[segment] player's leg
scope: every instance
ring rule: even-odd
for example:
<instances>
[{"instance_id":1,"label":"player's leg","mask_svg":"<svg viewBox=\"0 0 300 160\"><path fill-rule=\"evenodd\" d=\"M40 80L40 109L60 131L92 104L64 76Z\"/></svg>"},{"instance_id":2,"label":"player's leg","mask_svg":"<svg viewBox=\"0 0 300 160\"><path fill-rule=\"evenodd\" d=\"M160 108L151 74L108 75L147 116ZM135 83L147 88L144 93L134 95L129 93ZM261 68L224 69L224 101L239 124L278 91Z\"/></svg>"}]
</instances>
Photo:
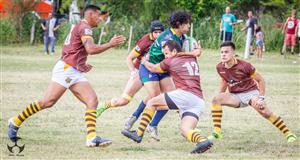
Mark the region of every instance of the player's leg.
<instances>
[{"instance_id":1,"label":"player's leg","mask_svg":"<svg viewBox=\"0 0 300 160\"><path fill-rule=\"evenodd\" d=\"M96 110L98 103L97 95L91 86L88 81L80 81L70 87L70 89L75 96L82 102L86 105L85 120L85 121L87 128L86 145L89 147L99 146L103 147L107 146L112 143L112 141L105 139L99 138L101 137L96 136Z\"/></svg>"},{"instance_id":2,"label":"player's leg","mask_svg":"<svg viewBox=\"0 0 300 160\"><path fill-rule=\"evenodd\" d=\"M163 94L161 94L151 99L147 102L147 105L142 114L142 119L141 117L140 123L138 127L137 131L122 130L122 134L125 136L132 139L138 143L142 142L142 138L146 129L148 125L151 121L156 110L167 110L168 108Z\"/></svg>"},{"instance_id":3,"label":"player's leg","mask_svg":"<svg viewBox=\"0 0 300 160\"><path fill-rule=\"evenodd\" d=\"M160 94L159 78L158 74L154 73L151 73L144 65L140 65L139 72L140 79L143 84L144 84L144 87L147 91L148 95L145 99L141 101L138 107L131 117L129 117L126 121L124 127L125 130L129 130L133 125L136 120L145 108L147 101L148 100Z\"/></svg>"},{"instance_id":4,"label":"player's leg","mask_svg":"<svg viewBox=\"0 0 300 160\"><path fill-rule=\"evenodd\" d=\"M36 113L46 108L48 108L52 107L63 94L66 90L67 89L63 86L57 83L52 81L49 85L47 90L46 91L44 96L40 100L36 101L33 102L28 105L27 106L22 112L15 116L11 118L10 117L9 124L8 134L9 138L13 141L16 141L17 139L17 132L22 123L27 119Z\"/></svg>"},{"instance_id":5,"label":"player's leg","mask_svg":"<svg viewBox=\"0 0 300 160\"><path fill-rule=\"evenodd\" d=\"M202 135L201 134L199 130L195 129L197 125L198 121L198 117L189 115L188 116L184 116L181 121L181 128L180 126L182 136L186 138L189 141L197 144L196 148L193 149L192 153L202 153L209 149L213 144L213 143L204 136Z\"/></svg>"},{"instance_id":6,"label":"player's leg","mask_svg":"<svg viewBox=\"0 0 300 160\"><path fill-rule=\"evenodd\" d=\"M265 118L268 120L277 128L284 134L287 139L288 142L292 142L296 141L297 137L292 133L290 131L286 125L285 124L282 118L269 110L266 104L267 103L262 102L259 98L255 97L253 98L252 98L250 102L250 106L251 106L259 113Z\"/></svg>"},{"instance_id":7,"label":"player's leg","mask_svg":"<svg viewBox=\"0 0 300 160\"><path fill-rule=\"evenodd\" d=\"M160 135L159 137L158 129L157 127L162 118L165 116L168 111L169 110L158 110L155 114L151 122L147 128L147 131L150 133L151 137L158 141L160 140ZM160 83L160 87L163 94L164 93L169 92L176 89L171 77L170 78L169 74L159 74L160 78L161 79L159 83Z\"/></svg>"},{"instance_id":8,"label":"player's leg","mask_svg":"<svg viewBox=\"0 0 300 160\"><path fill-rule=\"evenodd\" d=\"M231 107L238 108L240 105L240 101L235 97L234 97L229 93L220 93L220 94L214 97L212 101L211 111L214 128L214 130L212 136L214 137L208 137L211 138L222 138L221 128L222 112L223 114L222 107L223 105Z\"/></svg>"},{"instance_id":9,"label":"player's leg","mask_svg":"<svg viewBox=\"0 0 300 160\"><path fill-rule=\"evenodd\" d=\"M128 104L132 99L135 94L142 88L142 83L140 80L139 75L137 75L135 76L130 78L127 83L123 93L122 96L123 97L118 98L110 99L112 100L107 100L103 103L101 103L97 109L97 117L99 117L106 109L123 106Z\"/></svg>"}]
</instances>

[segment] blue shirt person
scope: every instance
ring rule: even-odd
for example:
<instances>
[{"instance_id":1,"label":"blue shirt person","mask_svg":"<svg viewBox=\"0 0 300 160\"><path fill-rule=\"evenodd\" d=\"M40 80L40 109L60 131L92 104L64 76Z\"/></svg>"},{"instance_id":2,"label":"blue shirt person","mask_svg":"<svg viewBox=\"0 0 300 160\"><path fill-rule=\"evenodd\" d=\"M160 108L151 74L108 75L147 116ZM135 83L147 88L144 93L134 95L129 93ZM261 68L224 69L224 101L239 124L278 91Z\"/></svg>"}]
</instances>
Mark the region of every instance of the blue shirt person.
<instances>
[{"instance_id":1,"label":"blue shirt person","mask_svg":"<svg viewBox=\"0 0 300 160\"><path fill-rule=\"evenodd\" d=\"M227 6L225 11L226 13L222 15L220 26L221 36L221 40L224 41L232 41L232 35L233 29L233 25L235 25L237 20L236 21L236 17L232 14L230 12L230 8L228 7Z\"/></svg>"}]
</instances>

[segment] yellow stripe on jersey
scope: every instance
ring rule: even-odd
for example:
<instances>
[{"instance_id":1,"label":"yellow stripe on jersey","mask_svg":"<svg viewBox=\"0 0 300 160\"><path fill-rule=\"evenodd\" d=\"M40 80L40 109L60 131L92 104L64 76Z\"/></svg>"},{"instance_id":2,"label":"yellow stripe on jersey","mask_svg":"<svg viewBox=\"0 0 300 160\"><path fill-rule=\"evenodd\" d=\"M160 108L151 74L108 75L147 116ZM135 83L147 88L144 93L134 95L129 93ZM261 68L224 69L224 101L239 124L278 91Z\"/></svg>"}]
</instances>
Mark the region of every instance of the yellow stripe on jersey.
<instances>
[{"instance_id":1,"label":"yellow stripe on jersey","mask_svg":"<svg viewBox=\"0 0 300 160\"><path fill-rule=\"evenodd\" d=\"M251 74L251 78L253 78L253 80L256 76L257 74L256 70L255 72Z\"/></svg>"},{"instance_id":2,"label":"yellow stripe on jersey","mask_svg":"<svg viewBox=\"0 0 300 160\"><path fill-rule=\"evenodd\" d=\"M84 36L82 36L81 39L82 42L86 41L85 40L90 38L93 39L93 37L88 35Z\"/></svg>"},{"instance_id":3,"label":"yellow stripe on jersey","mask_svg":"<svg viewBox=\"0 0 300 160\"><path fill-rule=\"evenodd\" d=\"M136 56L137 57L141 55L141 53L137 52L135 48L137 47L135 47L132 51Z\"/></svg>"},{"instance_id":4,"label":"yellow stripe on jersey","mask_svg":"<svg viewBox=\"0 0 300 160\"><path fill-rule=\"evenodd\" d=\"M153 41L155 40L152 34L152 33L149 34L150 40L154 40Z\"/></svg>"},{"instance_id":5,"label":"yellow stripe on jersey","mask_svg":"<svg viewBox=\"0 0 300 160\"><path fill-rule=\"evenodd\" d=\"M171 32L174 34L176 34L175 30L172 28L170 28Z\"/></svg>"}]
</instances>

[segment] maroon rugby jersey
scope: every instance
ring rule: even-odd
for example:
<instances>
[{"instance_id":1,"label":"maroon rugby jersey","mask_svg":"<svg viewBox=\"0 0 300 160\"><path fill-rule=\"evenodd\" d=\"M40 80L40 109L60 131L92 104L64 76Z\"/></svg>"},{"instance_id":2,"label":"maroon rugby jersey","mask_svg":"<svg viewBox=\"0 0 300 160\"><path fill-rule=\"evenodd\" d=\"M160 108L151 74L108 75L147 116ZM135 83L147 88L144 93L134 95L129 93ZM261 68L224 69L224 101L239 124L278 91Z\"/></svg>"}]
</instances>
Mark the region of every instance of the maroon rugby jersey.
<instances>
[{"instance_id":1,"label":"maroon rugby jersey","mask_svg":"<svg viewBox=\"0 0 300 160\"><path fill-rule=\"evenodd\" d=\"M62 53L61 60L82 72L86 72L86 63L88 54L85 49L81 39L83 38L92 37L93 32L92 31L91 27L85 21L81 21L81 22L75 25L71 30L65 41L64 45L62 49Z\"/></svg>"},{"instance_id":2,"label":"maroon rugby jersey","mask_svg":"<svg viewBox=\"0 0 300 160\"><path fill-rule=\"evenodd\" d=\"M242 60L236 59L236 64L235 64L230 68L225 68L225 66L223 63L219 63L216 67L218 73L227 83L228 88L230 93L237 93L254 90L258 88L256 83L251 76L252 75L255 73L255 69L251 64L247 62Z\"/></svg>"},{"instance_id":3,"label":"maroon rugby jersey","mask_svg":"<svg viewBox=\"0 0 300 160\"><path fill-rule=\"evenodd\" d=\"M177 89L181 89L194 94L199 97L203 98L203 96L200 84L200 78L199 69L196 57L195 57L191 55L176 55L176 56L164 59L160 64L161 69L170 73Z\"/></svg>"},{"instance_id":4,"label":"maroon rugby jersey","mask_svg":"<svg viewBox=\"0 0 300 160\"><path fill-rule=\"evenodd\" d=\"M137 69L139 69L139 66L141 62L142 57L149 51L151 45L152 45L155 40L152 36L152 34L150 33L145 35L136 43L136 44L135 48L133 50L135 53L139 55L135 61L134 62L134 67Z\"/></svg>"}]
</instances>

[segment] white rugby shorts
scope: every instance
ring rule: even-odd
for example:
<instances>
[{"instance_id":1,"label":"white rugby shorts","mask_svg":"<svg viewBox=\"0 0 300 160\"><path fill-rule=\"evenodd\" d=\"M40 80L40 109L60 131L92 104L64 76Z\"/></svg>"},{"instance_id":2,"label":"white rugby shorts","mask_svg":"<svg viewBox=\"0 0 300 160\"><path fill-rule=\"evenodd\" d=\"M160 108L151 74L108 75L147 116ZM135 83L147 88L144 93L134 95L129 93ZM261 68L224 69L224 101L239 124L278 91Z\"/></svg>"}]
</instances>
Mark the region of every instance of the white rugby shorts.
<instances>
[{"instance_id":1,"label":"white rugby shorts","mask_svg":"<svg viewBox=\"0 0 300 160\"><path fill-rule=\"evenodd\" d=\"M65 87L66 88L68 88L77 83L81 81L87 81L87 80L83 74L83 73L77 70L71 66L65 63L64 61L60 60L59 60L54 67L52 73L52 81L56 82Z\"/></svg>"},{"instance_id":2,"label":"white rugby shorts","mask_svg":"<svg viewBox=\"0 0 300 160\"><path fill-rule=\"evenodd\" d=\"M165 93L165 99L169 108L172 109L179 109L180 115L182 119L185 116L192 116L198 119L201 114L202 114L204 110L205 104L203 99L197 96L190 92L185 91L180 89L176 89L176 90L169 92Z\"/></svg>"}]
</instances>

